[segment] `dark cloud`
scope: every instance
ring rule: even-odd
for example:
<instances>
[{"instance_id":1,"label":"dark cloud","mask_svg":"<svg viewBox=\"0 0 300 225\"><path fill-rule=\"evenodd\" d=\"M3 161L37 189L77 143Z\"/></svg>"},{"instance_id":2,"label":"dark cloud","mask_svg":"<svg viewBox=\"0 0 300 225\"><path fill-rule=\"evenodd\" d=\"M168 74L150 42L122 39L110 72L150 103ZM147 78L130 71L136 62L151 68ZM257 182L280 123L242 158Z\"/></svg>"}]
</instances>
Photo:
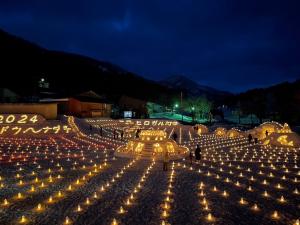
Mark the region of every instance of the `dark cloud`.
<instances>
[{"instance_id":1,"label":"dark cloud","mask_svg":"<svg viewBox=\"0 0 300 225\"><path fill-rule=\"evenodd\" d=\"M0 1L0 25L3 29L52 49L75 52L117 64L124 68L152 79L158 80L171 74L183 74L203 84L231 91L242 91L249 88L267 86L281 81L294 80L300 77L300 28L300 15L297 11L300 7L300 2L296 0L282 1L254 0L250 1L230 0L211 0L193 1L189 0L171 1L163 0L143 1L137 0L119 1L115 0L109 1L92 0L88 1L71 0L57 1L49 0L37 1L31 0L23 1L13 0L9 1Z\"/></svg>"}]
</instances>

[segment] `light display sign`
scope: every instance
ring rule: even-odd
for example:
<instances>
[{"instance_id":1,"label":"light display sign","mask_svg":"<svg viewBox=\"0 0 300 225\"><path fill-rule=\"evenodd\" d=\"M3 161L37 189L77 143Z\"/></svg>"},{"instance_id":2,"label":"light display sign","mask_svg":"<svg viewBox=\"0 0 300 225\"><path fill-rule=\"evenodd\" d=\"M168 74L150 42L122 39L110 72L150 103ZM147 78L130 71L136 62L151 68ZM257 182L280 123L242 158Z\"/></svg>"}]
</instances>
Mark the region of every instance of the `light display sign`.
<instances>
[{"instance_id":1,"label":"light display sign","mask_svg":"<svg viewBox=\"0 0 300 225\"><path fill-rule=\"evenodd\" d=\"M0 114L0 124L35 124L40 123L45 121L45 120L42 116L34 114Z\"/></svg>"},{"instance_id":2,"label":"light display sign","mask_svg":"<svg viewBox=\"0 0 300 225\"><path fill-rule=\"evenodd\" d=\"M20 134L58 134L63 133L68 134L73 129L66 125L48 126L42 127L38 127L18 126L11 126L7 125L5 126L1 126L0 129L0 135L6 135L4 134L15 135L13 136Z\"/></svg>"},{"instance_id":3,"label":"light display sign","mask_svg":"<svg viewBox=\"0 0 300 225\"><path fill-rule=\"evenodd\" d=\"M47 123L45 119L40 115L34 114L0 114L0 135L12 135L16 136L17 135L27 134L31 135L38 134L67 134L71 132L72 128L66 125L55 124L51 123Z\"/></svg>"},{"instance_id":4,"label":"light display sign","mask_svg":"<svg viewBox=\"0 0 300 225\"><path fill-rule=\"evenodd\" d=\"M177 121L161 120L133 120L127 119L129 120L119 120L120 123L124 123L126 125L146 126L175 126L179 124Z\"/></svg>"}]
</instances>

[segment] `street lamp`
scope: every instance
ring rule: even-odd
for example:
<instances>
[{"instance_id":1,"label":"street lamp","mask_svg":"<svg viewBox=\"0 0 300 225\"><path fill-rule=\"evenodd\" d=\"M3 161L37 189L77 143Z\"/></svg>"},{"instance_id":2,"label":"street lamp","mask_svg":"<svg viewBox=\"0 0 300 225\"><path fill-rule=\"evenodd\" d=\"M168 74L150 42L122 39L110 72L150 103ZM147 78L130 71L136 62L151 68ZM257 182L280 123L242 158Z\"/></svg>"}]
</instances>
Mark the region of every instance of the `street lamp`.
<instances>
[{"instance_id":1,"label":"street lamp","mask_svg":"<svg viewBox=\"0 0 300 225\"><path fill-rule=\"evenodd\" d=\"M173 108L173 112L176 112L176 108L177 109L179 105L176 103L175 103Z\"/></svg>"},{"instance_id":2,"label":"street lamp","mask_svg":"<svg viewBox=\"0 0 300 225\"><path fill-rule=\"evenodd\" d=\"M195 117L194 113L195 107L194 106L190 109L192 109L192 119L193 123L195 119L194 117Z\"/></svg>"}]
</instances>

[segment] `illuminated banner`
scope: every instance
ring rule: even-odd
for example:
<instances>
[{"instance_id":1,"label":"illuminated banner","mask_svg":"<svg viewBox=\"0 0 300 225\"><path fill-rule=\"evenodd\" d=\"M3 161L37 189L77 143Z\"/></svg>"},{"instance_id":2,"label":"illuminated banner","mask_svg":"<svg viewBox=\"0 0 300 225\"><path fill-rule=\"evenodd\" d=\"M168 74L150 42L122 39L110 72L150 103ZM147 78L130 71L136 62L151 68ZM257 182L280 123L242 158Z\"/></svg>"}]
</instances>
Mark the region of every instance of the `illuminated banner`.
<instances>
[{"instance_id":1,"label":"illuminated banner","mask_svg":"<svg viewBox=\"0 0 300 225\"><path fill-rule=\"evenodd\" d=\"M42 127L38 127L18 126L12 126L6 125L8 126L4 126L0 127L0 135L10 134L8 135L31 134L68 134L73 129L66 125L48 126Z\"/></svg>"},{"instance_id":2,"label":"illuminated banner","mask_svg":"<svg viewBox=\"0 0 300 225\"><path fill-rule=\"evenodd\" d=\"M119 122L124 123L126 124L124 125L128 125L147 126L175 126L179 124L177 121L161 120L119 120Z\"/></svg>"},{"instance_id":3,"label":"illuminated banner","mask_svg":"<svg viewBox=\"0 0 300 225\"><path fill-rule=\"evenodd\" d=\"M40 123L45 121L45 120L41 115L31 114L0 114L0 125L3 124L17 124L28 125Z\"/></svg>"}]
</instances>

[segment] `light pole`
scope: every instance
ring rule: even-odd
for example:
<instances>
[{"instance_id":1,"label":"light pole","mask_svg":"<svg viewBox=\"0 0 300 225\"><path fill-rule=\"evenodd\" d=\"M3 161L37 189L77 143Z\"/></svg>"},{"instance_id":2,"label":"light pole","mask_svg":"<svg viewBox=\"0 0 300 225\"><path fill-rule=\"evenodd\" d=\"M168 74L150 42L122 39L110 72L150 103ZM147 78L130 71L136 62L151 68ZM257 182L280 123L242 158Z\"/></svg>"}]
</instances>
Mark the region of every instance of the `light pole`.
<instances>
[{"instance_id":1,"label":"light pole","mask_svg":"<svg viewBox=\"0 0 300 225\"><path fill-rule=\"evenodd\" d=\"M192 109L192 119L193 123L195 118L193 117L195 117L194 114L195 107L194 106L190 109Z\"/></svg>"},{"instance_id":2,"label":"light pole","mask_svg":"<svg viewBox=\"0 0 300 225\"><path fill-rule=\"evenodd\" d=\"M175 103L174 107L173 108L174 113L176 113L176 109L178 108L178 103Z\"/></svg>"}]
</instances>

